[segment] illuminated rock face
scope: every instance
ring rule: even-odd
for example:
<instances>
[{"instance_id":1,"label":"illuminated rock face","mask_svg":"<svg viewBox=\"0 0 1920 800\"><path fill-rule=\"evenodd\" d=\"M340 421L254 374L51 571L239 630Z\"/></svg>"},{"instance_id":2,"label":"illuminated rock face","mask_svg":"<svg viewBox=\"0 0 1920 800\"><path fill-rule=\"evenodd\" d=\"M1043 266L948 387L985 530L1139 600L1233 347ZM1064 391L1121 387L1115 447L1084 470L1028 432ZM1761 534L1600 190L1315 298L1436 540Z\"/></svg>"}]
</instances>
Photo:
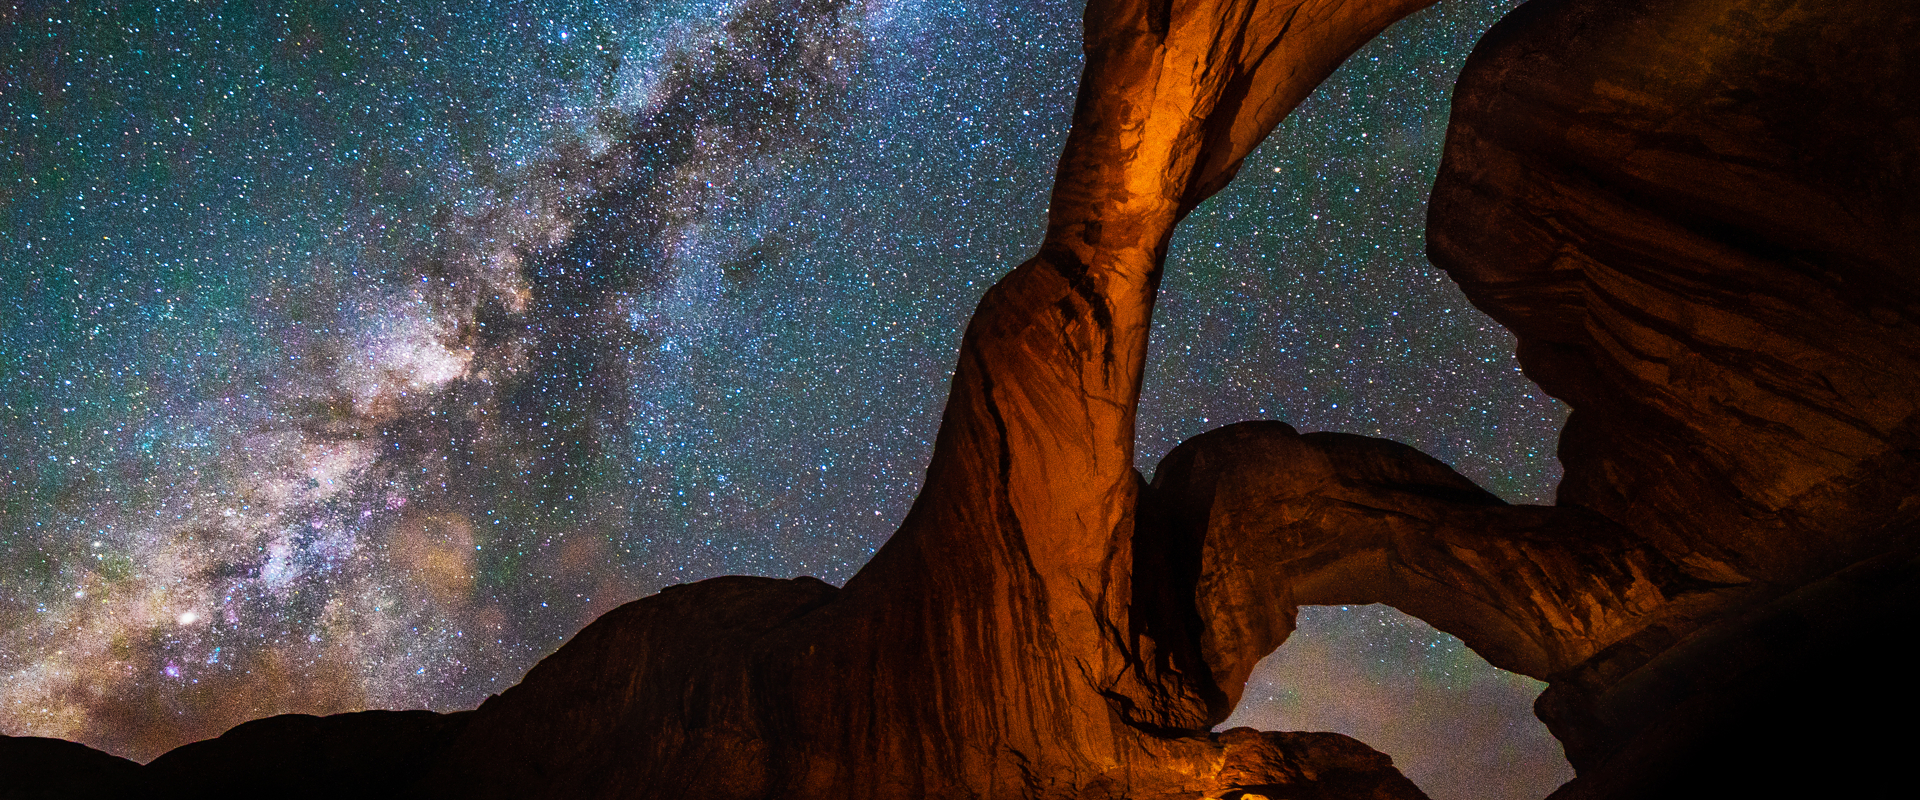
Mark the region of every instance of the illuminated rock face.
<instances>
[{"instance_id":1,"label":"illuminated rock face","mask_svg":"<svg viewBox=\"0 0 1920 800\"><path fill-rule=\"evenodd\" d=\"M812 579L721 578L671 589L611 611L475 713L262 720L138 769L65 750L165 796L271 764L280 774L323 774L340 795L526 798L990 798L1421 797L1381 754L1337 734L1207 733L1230 712L1254 663L1286 639L1299 604L1387 602L1459 636L1494 664L1551 681L1539 707L1581 774L1560 799L1892 793L1913 737L1843 738L1914 717L1916 689L1882 637L1906 638L1920 611L1916 422L1920 396L1920 95L1914 62L1920 12L1909 0L1534 0L1490 33L1463 75L1429 230L1431 252L1475 302L1517 333L1528 374L1576 408L1561 448L1567 477L1556 507L1509 507L1426 455L1393 442L1250 422L1207 433L1173 451L1149 487L1132 468L1132 430L1155 287L1171 230L1346 54L1425 0L1159 3L1095 0L1088 7L1088 64L1041 251L989 291L968 328L926 486L901 530L843 590ZM44 743L0 739L0 759L46 749Z\"/></svg>"},{"instance_id":2,"label":"illuminated rock face","mask_svg":"<svg viewBox=\"0 0 1920 800\"><path fill-rule=\"evenodd\" d=\"M1088 66L1041 253L992 288L971 320L926 488L901 531L843 591L810 582L722 579L671 591L611 614L487 707L427 784L485 796L673 796L716 790L748 796L1186 797L1262 786L1303 792L1347 774L1387 794L1415 792L1357 747L1321 763L1297 737L1205 734L1229 713L1253 664L1286 639L1298 604L1387 602L1459 636L1496 665L1552 681L1542 707L1582 774L1567 796L1626 797L1692 785L1696 761L1756 766L1721 742L1792 677L1821 674L1808 643L1846 647L1852 622L1780 637L1784 619L1893 601L1910 590L1911 564L1892 551L1911 544L1914 357L1914 114L1884 87L1910 85L1901 36L1880 48L1848 44L1911 28L1913 11L1879 0L1815 11L1767 1L1536 2L1490 35L1465 77L1432 216L1432 252L1477 302L1517 331L1527 367L1577 409L1564 449L1568 482L1556 507L1509 507L1427 456L1394 443L1257 422L1214 431L1176 449L1147 488L1131 468L1133 414L1159 266L1172 228L1348 51L1415 4L1093 4L1088 13Z\"/></svg>"},{"instance_id":3,"label":"illuminated rock face","mask_svg":"<svg viewBox=\"0 0 1920 800\"><path fill-rule=\"evenodd\" d=\"M1184 443L1163 460L1152 488L1153 504L1167 531L1173 577L1192 600L1202 654L1217 684L1235 701L1252 667L1290 634L1297 606L1386 603L1458 636L1492 664L1544 679L1577 665L1604 647L1644 628L1660 612L1694 597L1702 586L1619 526L1577 507L1509 506L1431 457L1397 442L1339 433L1298 434L1281 422L1228 425Z\"/></svg>"},{"instance_id":4,"label":"illuminated rock face","mask_svg":"<svg viewBox=\"0 0 1920 800\"><path fill-rule=\"evenodd\" d=\"M1420 796L1382 757L1345 738L1208 735L1229 710L1187 627L1158 624L1183 618L1190 602L1135 584L1141 481L1132 464L1134 413L1160 265L1176 221L1227 180L1258 141L1354 49L1428 0L1150 3L1092 2L1087 15L1087 67L1040 254L991 288L970 323L924 490L897 535L840 591L815 583L723 579L671 591L615 611L479 712L454 752L425 782L450 796L581 797L709 795L820 797L1191 797L1241 786L1294 787L1337 779L1382 797Z\"/></svg>"}]
</instances>

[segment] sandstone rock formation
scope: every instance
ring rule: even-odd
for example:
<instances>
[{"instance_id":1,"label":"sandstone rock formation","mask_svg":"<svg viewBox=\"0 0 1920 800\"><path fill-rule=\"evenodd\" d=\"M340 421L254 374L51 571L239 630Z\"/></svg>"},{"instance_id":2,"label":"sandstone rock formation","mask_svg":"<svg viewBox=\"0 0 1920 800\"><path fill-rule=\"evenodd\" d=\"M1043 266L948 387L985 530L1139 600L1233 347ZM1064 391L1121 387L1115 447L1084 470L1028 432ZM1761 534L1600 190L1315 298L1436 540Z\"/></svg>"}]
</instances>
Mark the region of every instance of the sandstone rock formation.
<instances>
[{"instance_id":1,"label":"sandstone rock formation","mask_svg":"<svg viewBox=\"0 0 1920 800\"><path fill-rule=\"evenodd\" d=\"M1220 770L1237 740L1203 734L1229 712L1252 665L1286 637L1298 604L1388 602L1461 637L1495 664L1554 682L1543 706L1583 773L1568 796L1628 796L1686 784L1686 767L1754 696L1776 686L1802 644L1750 640L1796 606L1794 590L1861 559L1884 558L1871 588L1817 596L1901 598L1913 510L1907 451L1915 379L1903 273L1914 252L1911 114L1884 87L1911 85L1900 41L1850 50L1838 43L1911 28L1912 11L1881 1L1841 10L1719 0L1609 4L1544 1L1502 25L1470 67L1434 208L1433 252L1477 301L1520 333L1526 366L1577 408L1565 449L1569 483L1555 508L1507 507L1428 457L1393 443L1265 425L1234 426L1182 445L1146 490L1131 469L1132 418L1159 262L1172 229L1332 64L1404 7L1093 3L1088 12L1088 68L1041 253L988 292L968 330L927 487L902 530L849 586L709 583L635 607L483 709L434 784L478 773L461 791L532 793L565 779L569 794L678 796L678 778L729 764L728 792L752 795L1190 796L1251 785ZM1862 75L1844 113L1807 123L1807 97ZM521 774L488 765L559 736L556 758ZM611 735L542 721L558 707L639 729ZM1851 154L1850 174L1794 154L1817 143ZM605 697L624 697L632 712L600 714ZM1689 706L1687 692L1712 688L1725 696ZM711 653L672 667L662 653ZM768 603L745 617L712 614Z\"/></svg>"},{"instance_id":2,"label":"sandstone rock formation","mask_svg":"<svg viewBox=\"0 0 1920 800\"><path fill-rule=\"evenodd\" d=\"M1632 531L1697 582L1718 587L1554 678L1539 707L1581 775L1565 797L1686 796L1706 785L1727 793L1741 775L1767 775L1757 790L1875 791L1894 785L1891 762L1840 756L1829 746L1782 749L1754 734L1788 724L1823 730L1874 730L1917 710L1912 688L1883 685L1869 702L1804 703L1829 689L1811 685L1896 670L1891 653L1867 642L1912 627L1920 413L1920 84L1920 9L1903 0L1816 3L1775 0L1535 0L1512 14L1485 37L1462 76L1429 223L1430 253L1476 304L1516 333L1526 373L1575 409L1562 437L1560 506L1588 511Z\"/></svg>"},{"instance_id":3,"label":"sandstone rock formation","mask_svg":"<svg viewBox=\"0 0 1920 800\"><path fill-rule=\"evenodd\" d=\"M1548 0L1526 4L1488 34L1462 76L1430 221L1430 254L1484 310L1516 333L1527 374L1574 409L1561 443L1567 470L1559 500L1595 510L1640 532L1695 573L1725 582L1801 582L1881 550L1920 517L1909 498L1920 477L1913 446L1920 415L1920 162L1920 106L1913 44L1920 31L1911 3L1889 0L1818 3L1694 0L1605 3Z\"/></svg>"},{"instance_id":4,"label":"sandstone rock formation","mask_svg":"<svg viewBox=\"0 0 1920 800\"><path fill-rule=\"evenodd\" d=\"M968 329L925 488L898 534L840 591L815 584L714 582L683 590L685 609L671 611L671 594L618 613L656 621L646 633L585 632L579 648L609 648L594 659L562 652L478 712L454 753L426 782L452 796L670 796L717 791L746 796L849 797L1153 797L1223 791L1227 765L1265 763L1250 750L1286 746L1283 738L1217 738L1205 732L1228 712L1186 629L1160 631L1154 597L1133 582L1140 479L1132 468L1133 422L1155 285L1174 223L1226 180L1269 129L1356 47L1427 0L1155 3L1094 1L1088 8L1087 67L1040 254L988 291ZM613 730L581 725L611 703L626 710ZM631 682L634 675L676 675L683 661L692 683ZM684 631L670 620L697 607L710 616ZM1247 774L1232 780L1283 785L1285 776ZM610 695L587 687L631 687Z\"/></svg>"},{"instance_id":5,"label":"sandstone rock formation","mask_svg":"<svg viewBox=\"0 0 1920 800\"><path fill-rule=\"evenodd\" d=\"M1286 639L1299 604L1388 602L1457 635L1495 664L1551 681L1539 707L1580 773L1561 799L1818 792L1892 793L1911 734L1873 740L1833 736L1913 716L1916 692L1882 640L1911 631L1920 600L1916 438L1920 393L1920 78L1913 63L1920 13L1908 0L1533 0L1490 33L1463 75L1429 231L1431 254L1482 308L1516 331L1527 372L1576 409L1561 446L1566 479L1555 507L1508 506L1429 457L1393 442L1250 422L1201 435L1168 455L1150 487L1132 468L1132 428L1155 289L1171 230L1347 53L1423 1L1093 0L1088 7L1087 68L1041 251L988 292L967 331L926 487L900 531L844 589L810 579L722 578L668 590L612 611L475 713L264 720L166 755L138 773L151 790L225 794L248 769L312 775L341 790L443 797L1066 798L1421 797L1382 755L1340 735L1208 731L1230 713L1252 664Z\"/></svg>"},{"instance_id":6,"label":"sandstone rock formation","mask_svg":"<svg viewBox=\"0 0 1920 800\"><path fill-rule=\"evenodd\" d=\"M1235 701L1253 665L1287 638L1297 606L1386 603L1455 634L1495 665L1540 678L1555 675L1646 625L1650 615L1698 592L1701 585L1614 523L1580 508L1509 506L1429 456L1395 442L1339 433L1298 434L1281 422L1253 422L1224 427L1184 443L1164 459L1152 487L1153 506L1176 552L1164 560L1192 603L1204 660L1218 685Z\"/></svg>"}]
</instances>

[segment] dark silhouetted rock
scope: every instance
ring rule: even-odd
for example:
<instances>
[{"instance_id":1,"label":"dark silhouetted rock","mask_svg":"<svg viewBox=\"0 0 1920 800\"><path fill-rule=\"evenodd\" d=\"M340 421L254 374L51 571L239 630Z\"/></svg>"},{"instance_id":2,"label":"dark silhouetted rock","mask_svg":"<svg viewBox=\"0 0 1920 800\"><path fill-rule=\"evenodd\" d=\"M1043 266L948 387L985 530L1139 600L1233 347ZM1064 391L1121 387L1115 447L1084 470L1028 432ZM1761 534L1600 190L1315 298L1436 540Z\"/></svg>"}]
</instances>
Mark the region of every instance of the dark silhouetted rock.
<instances>
[{"instance_id":1,"label":"dark silhouetted rock","mask_svg":"<svg viewBox=\"0 0 1920 800\"><path fill-rule=\"evenodd\" d=\"M1920 523L1920 504L1911 502L1920 473L1920 96L1914 42L1920 40L1920 14L1908 0L1846 0L1813 4L1772 0L1535 0L1491 30L1463 73L1430 214L1429 251L1475 303L1515 333L1526 374L1574 408L1560 445L1566 471L1559 502L1589 508L1640 533L1696 574L1723 583L1799 584L1881 551Z\"/></svg>"},{"instance_id":2,"label":"dark silhouetted rock","mask_svg":"<svg viewBox=\"0 0 1920 800\"><path fill-rule=\"evenodd\" d=\"M1916 691L1896 656L1920 606L1920 369L1920 78L1913 66L1920 8L1909 0L1533 0L1488 35L1464 74L1431 212L1430 251L1478 305L1515 331L1527 373L1575 408L1560 449L1567 476L1555 507L1508 506L1428 456L1393 442L1258 423L1230 426L1181 445L1148 487L1132 467L1134 418L1155 291L1171 231L1348 53L1426 0L1263 2L1259 0L1093 0L1087 10L1087 65L1040 252L989 290L968 327L925 487L897 535L841 590L812 579L721 578L670 589L611 611L470 716L396 712L265 719L167 754L141 771L155 791L199 797L247 793L468 798L1136 798L1421 798L1384 755L1338 735L1209 730L1229 714L1254 663L1286 639L1299 604L1389 603L1459 636L1494 664L1550 680L1539 706L1579 772L1560 800L1843 793L1881 797L1902 786Z\"/></svg>"},{"instance_id":3,"label":"dark silhouetted rock","mask_svg":"<svg viewBox=\"0 0 1920 800\"><path fill-rule=\"evenodd\" d=\"M816 581L724 578L662 592L610 612L529 673L524 681L476 710L443 759L415 784L419 795L468 798L756 797L827 798L1186 798L1242 794L1254 787L1300 797L1335 790L1373 798L1421 798L1383 756L1345 737L1209 732L1229 712L1191 630L1151 622L1188 616L1192 599L1134 590L1136 519L1143 485L1132 464L1134 419L1155 292L1173 226L1206 197L1226 184L1255 145L1345 58L1388 25L1433 0L1197 0L1094 0L1087 7L1086 68L1040 251L987 292L968 328L924 489L901 529L841 591ZM413 756L374 763L353 747L334 748L334 721L281 718L252 723L161 757L147 771L174 791L223 793L268 767L300 784L387 785L386 765L410 770ZM373 741L376 728L415 741L384 719L352 739Z\"/></svg>"},{"instance_id":4,"label":"dark silhouetted rock","mask_svg":"<svg viewBox=\"0 0 1920 800\"><path fill-rule=\"evenodd\" d=\"M1832 795L1887 796L1916 737L1902 729L1914 710L1914 689L1870 677L1903 671L1885 642L1913 629L1912 550L1920 540L1920 179L1920 6L1906 0L1629 0L1533 0L1494 27L1471 58L1457 88L1447 148L1430 211L1429 250L1476 304L1515 332L1526 373L1574 408L1561 442L1561 506L1592 512L1632 532L1705 586L1689 607L1655 610L1646 627L1556 676L1537 706L1581 776L1559 793L1564 798Z\"/></svg>"},{"instance_id":5,"label":"dark silhouetted rock","mask_svg":"<svg viewBox=\"0 0 1920 800\"><path fill-rule=\"evenodd\" d=\"M105 800L138 796L140 765L130 760L102 752L77 743L52 738L0 736L0 800Z\"/></svg>"},{"instance_id":6,"label":"dark silhouetted rock","mask_svg":"<svg viewBox=\"0 0 1920 800\"><path fill-rule=\"evenodd\" d=\"M440 753L465 724L471 713L443 714L419 711L368 711L319 717L301 714L281 715L243 723L217 738L186 744L160 756L140 770L147 797L210 798L383 798L404 796L403 791Z\"/></svg>"},{"instance_id":7,"label":"dark silhouetted rock","mask_svg":"<svg viewBox=\"0 0 1920 800\"><path fill-rule=\"evenodd\" d=\"M1920 739L1910 722L1920 714L1920 687L1904 677L1912 671L1905 638L1920 627L1920 553L1908 550L1871 559L1693 634L1606 687L1592 704L1564 710L1555 728L1575 733L1589 764L1551 800L1606 800L1719 797L1904 797L1912 795L1911 752Z\"/></svg>"}]
</instances>

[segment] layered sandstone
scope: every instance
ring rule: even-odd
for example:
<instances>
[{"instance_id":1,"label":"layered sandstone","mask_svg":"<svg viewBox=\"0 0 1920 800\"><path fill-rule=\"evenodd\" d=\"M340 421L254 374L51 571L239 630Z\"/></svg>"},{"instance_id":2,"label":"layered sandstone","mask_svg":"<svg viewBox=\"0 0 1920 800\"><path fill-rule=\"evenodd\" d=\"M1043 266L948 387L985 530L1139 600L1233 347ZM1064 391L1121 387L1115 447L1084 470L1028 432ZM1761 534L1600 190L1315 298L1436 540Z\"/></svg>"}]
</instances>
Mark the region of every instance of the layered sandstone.
<instances>
[{"instance_id":1,"label":"layered sandstone","mask_svg":"<svg viewBox=\"0 0 1920 800\"><path fill-rule=\"evenodd\" d=\"M1912 714L1916 695L1899 684L1881 688L1874 700L1821 685L1900 669L1873 638L1910 627L1920 473L1920 161L1920 10L1905 0L1794 2L1787 0L1534 0L1511 15L1485 37L1463 74L1430 215L1429 252L1477 305L1515 332L1527 374L1574 409L1562 437L1560 506L1593 514L1632 531L1710 592L1555 678L1539 707L1581 775L1566 797L1692 796L1737 790L1879 791L1897 780L1870 744L1782 746L1757 730L1876 730Z\"/></svg>"},{"instance_id":2,"label":"layered sandstone","mask_svg":"<svg viewBox=\"0 0 1920 800\"><path fill-rule=\"evenodd\" d=\"M1698 574L1726 582L1800 582L1876 552L1920 513L1907 499L1920 479L1914 453L1920 415L1920 163L1920 106L1912 44L1920 32L1912 4L1896 0L1814 3L1748 0L1671 0L1610 3L1546 0L1525 5L1489 33L1463 74L1429 221L1430 254L1484 310L1516 334L1527 375L1574 408L1560 447L1567 470L1559 498L1631 526Z\"/></svg>"}]
</instances>

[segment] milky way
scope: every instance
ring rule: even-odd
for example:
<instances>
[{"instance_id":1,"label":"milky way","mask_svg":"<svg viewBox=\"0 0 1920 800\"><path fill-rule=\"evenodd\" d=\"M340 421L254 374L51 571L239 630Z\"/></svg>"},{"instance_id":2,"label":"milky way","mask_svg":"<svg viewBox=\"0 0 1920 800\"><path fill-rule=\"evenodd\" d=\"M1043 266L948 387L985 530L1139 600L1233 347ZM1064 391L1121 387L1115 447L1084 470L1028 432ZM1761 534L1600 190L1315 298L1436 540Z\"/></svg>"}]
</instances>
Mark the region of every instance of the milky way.
<instances>
[{"instance_id":1,"label":"milky way","mask_svg":"<svg viewBox=\"0 0 1920 800\"><path fill-rule=\"evenodd\" d=\"M0 452L9 468L0 515L0 732L68 737L141 759L261 715L384 707L471 708L600 613L665 586L723 574L850 576L894 529L919 487L963 324L983 290L1035 249L1079 71L1079 4L1051 0L687 0L667 3L387 4L255 14L184 6L1 13L4 134ZM1478 312L1421 255L1421 229L1453 77L1473 41L1510 3L1447 0L1368 45L1251 157L1237 182L1186 221L1170 252L1140 416L1142 470L1184 437L1249 417L1395 438L1424 449L1513 501L1546 502L1558 475L1550 451L1564 411L1517 374L1510 337ZM1235 723L1368 731L1435 797L1538 796L1567 772L1527 705L1540 685L1490 669L1451 639L1388 611L1303 613L1303 632L1256 677Z\"/></svg>"}]
</instances>

